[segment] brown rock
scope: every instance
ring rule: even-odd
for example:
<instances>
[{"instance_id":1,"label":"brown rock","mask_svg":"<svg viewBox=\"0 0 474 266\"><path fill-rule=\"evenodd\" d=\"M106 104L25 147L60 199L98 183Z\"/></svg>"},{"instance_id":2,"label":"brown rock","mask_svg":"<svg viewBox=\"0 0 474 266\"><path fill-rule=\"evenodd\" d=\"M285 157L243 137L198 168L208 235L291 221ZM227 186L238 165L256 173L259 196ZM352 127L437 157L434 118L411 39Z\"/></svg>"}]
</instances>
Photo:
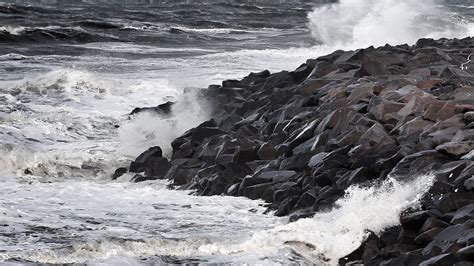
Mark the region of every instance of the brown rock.
<instances>
[{"instance_id":1,"label":"brown rock","mask_svg":"<svg viewBox=\"0 0 474 266\"><path fill-rule=\"evenodd\" d=\"M433 78L435 79L427 79L420 81L416 84L417 87L421 89L429 89L438 84L442 83L443 81L444 80L437 78Z\"/></svg>"},{"instance_id":2,"label":"brown rock","mask_svg":"<svg viewBox=\"0 0 474 266\"><path fill-rule=\"evenodd\" d=\"M441 109L439 113L438 119L441 120L445 120L455 115L456 113L456 106L453 104L449 102L446 102L444 106Z\"/></svg>"},{"instance_id":3,"label":"brown rock","mask_svg":"<svg viewBox=\"0 0 474 266\"><path fill-rule=\"evenodd\" d=\"M474 141L465 141L461 142L451 142L445 143L436 147L436 150L440 152L445 153L456 156L460 156L464 155L468 153L472 150L474 149Z\"/></svg>"},{"instance_id":4,"label":"brown rock","mask_svg":"<svg viewBox=\"0 0 474 266\"><path fill-rule=\"evenodd\" d=\"M432 102L426 105L425 106L425 111L423 114L423 118L431 121L436 122L438 118L440 112L446 103L445 101L438 101L436 102Z\"/></svg>"},{"instance_id":5,"label":"brown rock","mask_svg":"<svg viewBox=\"0 0 474 266\"><path fill-rule=\"evenodd\" d=\"M396 113L401 110L404 106L404 104L399 103L391 101L388 101L380 99L378 103L376 103L376 97L373 97L369 105L369 112L373 114L377 120L384 122L386 122L392 118L387 116L387 115L392 113Z\"/></svg>"}]
</instances>

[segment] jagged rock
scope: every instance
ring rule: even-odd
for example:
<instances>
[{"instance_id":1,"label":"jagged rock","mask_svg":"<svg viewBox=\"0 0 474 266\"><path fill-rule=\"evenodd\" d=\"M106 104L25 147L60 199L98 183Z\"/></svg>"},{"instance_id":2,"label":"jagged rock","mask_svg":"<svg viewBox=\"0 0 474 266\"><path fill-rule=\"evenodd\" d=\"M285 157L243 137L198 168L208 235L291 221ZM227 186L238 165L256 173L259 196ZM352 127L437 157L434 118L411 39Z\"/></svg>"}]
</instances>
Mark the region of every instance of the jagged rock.
<instances>
[{"instance_id":1,"label":"jagged rock","mask_svg":"<svg viewBox=\"0 0 474 266\"><path fill-rule=\"evenodd\" d=\"M150 158L147 162L149 168L151 173L147 174L148 176L152 176L156 177L160 179L164 178L168 171L171 167L172 166L168 159L161 157L153 157L155 158Z\"/></svg>"},{"instance_id":2,"label":"jagged rock","mask_svg":"<svg viewBox=\"0 0 474 266\"><path fill-rule=\"evenodd\" d=\"M438 169L444 164L450 162L449 156L447 157L434 150L429 150L420 152L407 156L400 161L392 170L389 175L396 177L406 178L410 176L416 176L422 174L426 174L433 170Z\"/></svg>"},{"instance_id":3,"label":"jagged rock","mask_svg":"<svg viewBox=\"0 0 474 266\"><path fill-rule=\"evenodd\" d=\"M471 246L464 247L457 251L456 256L464 260L471 261L471 264L473 260L474 262L474 245L469 245Z\"/></svg>"},{"instance_id":4,"label":"jagged rock","mask_svg":"<svg viewBox=\"0 0 474 266\"><path fill-rule=\"evenodd\" d=\"M262 160L272 160L276 158L278 154L274 147L269 143L268 142L263 144L262 144L257 152L257 156Z\"/></svg>"},{"instance_id":5,"label":"jagged rock","mask_svg":"<svg viewBox=\"0 0 474 266\"><path fill-rule=\"evenodd\" d=\"M172 108L175 103L173 102L169 102L168 100L168 102L161 104L155 107L138 107L132 110L133 111L129 114L132 115L138 114L144 112L149 112L154 113L160 115L170 115Z\"/></svg>"},{"instance_id":6,"label":"jagged rock","mask_svg":"<svg viewBox=\"0 0 474 266\"><path fill-rule=\"evenodd\" d=\"M474 141L464 141L462 142L450 142L440 145L436 147L436 150L442 153L459 157L464 155L468 153L474 149Z\"/></svg>"},{"instance_id":7,"label":"jagged rock","mask_svg":"<svg viewBox=\"0 0 474 266\"><path fill-rule=\"evenodd\" d=\"M472 222L474 159L472 143L474 139L474 104L472 72L460 71L459 67L474 50L474 38L461 39L419 40L416 46L402 45L397 46L371 47L354 51L337 51L329 55L309 60L294 71L252 73L241 80L227 80L221 85L211 86L201 94L209 100L213 118L186 132L172 143L173 153L169 162L160 154L134 163L132 170L145 173L134 177L137 181L166 177L174 185L184 189L194 189L198 195L228 195L264 199L276 215L291 215L292 219L308 217L319 211L326 211L334 207L334 203L343 196L348 186L373 181L378 182L390 176L400 181L408 181L424 174L433 174L434 182L420 201L421 211L401 216L401 225L387 229L370 243L360 247L358 257L352 258L349 263L361 262L370 265L417 265L423 262L428 265L453 261L451 254L461 261L467 259L457 254L463 248L473 244Z\"/></svg>"},{"instance_id":8,"label":"jagged rock","mask_svg":"<svg viewBox=\"0 0 474 266\"><path fill-rule=\"evenodd\" d=\"M434 228L444 228L448 226L449 226L449 224L435 217L429 217L424 223L419 232L424 232Z\"/></svg>"},{"instance_id":9,"label":"jagged rock","mask_svg":"<svg viewBox=\"0 0 474 266\"><path fill-rule=\"evenodd\" d=\"M433 228L424 232L419 235L414 239L415 243L420 245L427 244L432 241L434 237L440 233L443 229L444 228Z\"/></svg>"},{"instance_id":10,"label":"jagged rock","mask_svg":"<svg viewBox=\"0 0 474 266\"><path fill-rule=\"evenodd\" d=\"M437 256L424 261L420 263L420 266L437 266L452 265L460 261L460 260L455 257L454 255L450 254L444 254Z\"/></svg>"},{"instance_id":11,"label":"jagged rock","mask_svg":"<svg viewBox=\"0 0 474 266\"><path fill-rule=\"evenodd\" d=\"M470 227L471 225L467 223L463 224L453 225L446 228L434 237L433 241L430 242L423 250L423 254L428 255L435 256L441 254L447 250L451 245L459 240L470 230L473 231Z\"/></svg>"},{"instance_id":12,"label":"jagged rock","mask_svg":"<svg viewBox=\"0 0 474 266\"><path fill-rule=\"evenodd\" d=\"M435 198L432 202L436 208L443 212L443 213L447 213L451 211L456 210L464 206L474 203L474 193L458 191L459 192L451 193L447 193L443 195L438 198Z\"/></svg>"},{"instance_id":13,"label":"jagged rock","mask_svg":"<svg viewBox=\"0 0 474 266\"><path fill-rule=\"evenodd\" d=\"M139 155L135 160L135 161L131 162L129 169L130 172L136 172L134 173L145 171L147 166L147 162L152 158L158 158L162 157L162 151L160 147L158 146L154 146Z\"/></svg>"},{"instance_id":14,"label":"jagged rock","mask_svg":"<svg viewBox=\"0 0 474 266\"><path fill-rule=\"evenodd\" d=\"M453 224L461 224L465 222L470 220L474 220L474 204L470 204L470 205L465 206L457 210L453 218L450 223Z\"/></svg>"},{"instance_id":15,"label":"jagged rock","mask_svg":"<svg viewBox=\"0 0 474 266\"><path fill-rule=\"evenodd\" d=\"M124 174L128 172L127 168L123 167L119 167L121 168L117 168L112 176L112 180L115 180Z\"/></svg>"},{"instance_id":16,"label":"jagged rock","mask_svg":"<svg viewBox=\"0 0 474 266\"><path fill-rule=\"evenodd\" d=\"M405 215L400 218L400 221L403 228L409 229L418 232L422 226L423 226L427 219L431 217L435 217L439 215L435 211L427 210L425 211L420 211Z\"/></svg>"},{"instance_id":17,"label":"jagged rock","mask_svg":"<svg viewBox=\"0 0 474 266\"><path fill-rule=\"evenodd\" d=\"M137 174L135 175L134 175L130 181L135 183L151 180L151 178L138 174Z\"/></svg>"}]
</instances>

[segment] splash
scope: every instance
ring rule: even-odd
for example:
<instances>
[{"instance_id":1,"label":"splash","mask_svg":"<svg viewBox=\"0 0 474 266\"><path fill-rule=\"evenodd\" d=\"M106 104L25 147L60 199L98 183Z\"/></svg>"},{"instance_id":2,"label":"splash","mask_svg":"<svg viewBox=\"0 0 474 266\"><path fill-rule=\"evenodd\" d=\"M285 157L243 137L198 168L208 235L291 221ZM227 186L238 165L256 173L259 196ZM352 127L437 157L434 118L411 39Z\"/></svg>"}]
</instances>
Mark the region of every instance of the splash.
<instances>
[{"instance_id":1,"label":"splash","mask_svg":"<svg viewBox=\"0 0 474 266\"><path fill-rule=\"evenodd\" d=\"M337 3L316 8L313 12L308 14L310 28L314 37L323 44L334 46L338 48L351 49L366 47L371 45L378 46L388 44L401 44L406 43L413 44L421 37L441 38L465 37L474 34L474 22L454 12L450 12L448 7L439 5L438 1L432 0L421 1L415 0L342 0Z\"/></svg>"},{"instance_id":2,"label":"splash","mask_svg":"<svg viewBox=\"0 0 474 266\"><path fill-rule=\"evenodd\" d=\"M357 249L368 234L368 230L380 234L384 229L397 225L402 211L409 207L416 207L419 199L429 188L433 181L433 176L421 176L407 183L400 183L390 178L378 186L366 187L353 186L348 189L344 198L336 202L337 207L331 211L316 214L313 218L302 219L296 222L280 226L254 234L249 240L237 245L223 245L213 244L200 247L200 251L215 254L234 254L252 252L265 256L286 246L291 248L311 262L337 264L337 260Z\"/></svg>"},{"instance_id":3,"label":"splash","mask_svg":"<svg viewBox=\"0 0 474 266\"><path fill-rule=\"evenodd\" d=\"M132 118L131 120L124 123L120 128L119 133L121 145L120 146L120 152L125 155L132 156L136 156L151 146L160 146L163 150L165 155L171 156L171 145L172 141L181 135L186 131L198 125L206 120L210 117L206 103L198 97L197 91L184 93L178 96L178 99L175 105L173 105L171 115L164 117L154 113L146 112L140 113Z\"/></svg>"}]
</instances>

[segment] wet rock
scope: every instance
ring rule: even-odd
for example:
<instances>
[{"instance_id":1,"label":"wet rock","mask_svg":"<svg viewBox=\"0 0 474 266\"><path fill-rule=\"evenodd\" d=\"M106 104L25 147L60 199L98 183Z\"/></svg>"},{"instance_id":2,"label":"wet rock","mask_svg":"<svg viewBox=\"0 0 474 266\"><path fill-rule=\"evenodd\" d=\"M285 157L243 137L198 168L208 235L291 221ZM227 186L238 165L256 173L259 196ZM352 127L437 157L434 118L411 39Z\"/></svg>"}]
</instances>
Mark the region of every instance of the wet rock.
<instances>
[{"instance_id":1,"label":"wet rock","mask_svg":"<svg viewBox=\"0 0 474 266\"><path fill-rule=\"evenodd\" d=\"M159 179L163 179L172 165L168 160L168 159L161 157L155 157L148 160L147 163L151 173L147 174L149 176L153 176L158 178Z\"/></svg>"},{"instance_id":2,"label":"wet rock","mask_svg":"<svg viewBox=\"0 0 474 266\"><path fill-rule=\"evenodd\" d=\"M151 147L147 150L139 155L135 160L135 161L131 162L129 169L130 172L136 172L134 173L145 171L147 166L147 162L152 158L158 158L162 157L162 151L160 147L158 146L153 146L155 147Z\"/></svg>"},{"instance_id":3,"label":"wet rock","mask_svg":"<svg viewBox=\"0 0 474 266\"><path fill-rule=\"evenodd\" d=\"M424 255L436 256L441 254L449 249L451 245L455 243L459 240L465 235L468 230L472 230L469 224L465 224L461 225L456 225L450 226L444 229L438 234L434 237L432 241L422 250Z\"/></svg>"},{"instance_id":4,"label":"wet rock","mask_svg":"<svg viewBox=\"0 0 474 266\"><path fill-rule=\"evenodd\" d=\"M152 178L148 177L138 174L137 174L135 175L134 175L130 181L136 183L145 181L152 180Z\"/></svg>"},{"instance_id":5,"label":"wet rock","mask_svg":"<svg viewBox=\"0 0 474 266\"><path fill-rule=\"evenodd\" d=\"M424 224L428 218L437 216L438 215L435 211L427 210L425 211L420 211L405 215L400 218L400 221L403 228L405 228L418 232L420 229Z\"/></svg>"},{"instance_id":6,"label":"wet rock","mask_svg":"<svg viewBox=\"0 0 474 266\"><path fill-rule=\"evenodd\" d=\"M473 152L474 130L472 85L472 74L458 67L472 51L474 38L449 40L422 39L414 46L404 45L362 49L354 51L337 51L329 55L309 60L294 71L284 71L272 74L268 71L250 74L242 80L227 80L221 85L210 86L203 94L209 101L213 118L186 132L172 143L173 153L169 162L159 154L137 161L131 170L142 173L136 180L161 178L164 174L174 185L184 189L194 189L198 195L221 195L244 196L267 201L276 215L292 215L293 219L311 216L314 212L330 210L350 185L378 182L390 176L400 181L408 181L424 174L433 174L434 182L420 201L421 210L401 216L401 225L386 229L382 234L363 245L358 256L351 259L349 263L361 262L370 265L398 265L437 264L453 260L437 255L452 254L473 243L471 207L474 202L471 180L474 174ZM466 259L455 254L455 259Z\"/></svg>"},{"instance_id":7,"label":"wet rock","mask_svg":"<svg viewBox=\"0 0 474 266\"><path fill-rule=\"evenodd\" d=\"M112 180L115 180L124 174L128 172L127 168L123 167L119 167L121 168L117 168L112 176Z\"/></svg>"},{"instance_id":8,"label":"wet rock","mask_svg":"<svg viewBox=\"0 0 474 266\"><path fill-rule=\"evenodd\" d=\"M451 161L448 157L445 156L434 150L429 150L420 152L407 156L400 161L392 170L389 175L396 177L406 178L410 176L416 176L422 174L426 174L433 170L441 168L442 165Z\"/></svg>"},{"instance_id":9,"label":"wet rock","mask_svg":"<svg viewBox=\"0 0 474 266\"><path fill-rule=\"evenodd\" d=\"M133 111L129 114L131 115L135 115L144 112L148 112L160 115L166 116L171 114L172 108L175 103L169 101L167 102L154 107L138 107L132 110Z\"/></svg>"}]
</instances>

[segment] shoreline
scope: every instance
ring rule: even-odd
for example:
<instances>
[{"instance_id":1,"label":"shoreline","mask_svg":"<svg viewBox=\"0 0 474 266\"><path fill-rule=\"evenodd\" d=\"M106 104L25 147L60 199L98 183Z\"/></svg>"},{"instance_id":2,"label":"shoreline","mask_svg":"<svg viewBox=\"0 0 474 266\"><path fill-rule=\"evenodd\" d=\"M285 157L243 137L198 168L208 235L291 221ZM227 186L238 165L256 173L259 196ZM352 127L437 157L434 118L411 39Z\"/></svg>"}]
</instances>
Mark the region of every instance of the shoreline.
<instances>
[{"instance_id":1,"label":"shoreline","mask_svg":"<svg viewBox=\"0 0 474 266\"><path fill-rule=\"evenodd\" d=\"M418 264L428 260L432 263L452 264L462 261L472 261L474 248L473 220L474 216L474 151L474 68L468 59L474 52L474 38L458 39L421 39L413 46L406 45L373 47L351 51L338 51L310 60L293 71L251 73L241 80L227 80L201 91L200 96L212 106L212 118L174 140L172 144L173 152L170 160L164 157L160 147L152 147L140 155L128 168L117 170L115 178L128 171L135 173L134 182L167 178L175 188L192 189L202 196L220 195L239 196L266 201L277 216L289 216L292 221L332 208L350 186L385 181L389 175L399 181L406 181L430 173L435 179L433 186L421 201L421 209L405 211L400 220L401 225L388 229L380 235L370 235L362 246L340 263L357 262L367 264ZM169 104L143 110L167 115Z\"/></svg>"}]
</instances>

